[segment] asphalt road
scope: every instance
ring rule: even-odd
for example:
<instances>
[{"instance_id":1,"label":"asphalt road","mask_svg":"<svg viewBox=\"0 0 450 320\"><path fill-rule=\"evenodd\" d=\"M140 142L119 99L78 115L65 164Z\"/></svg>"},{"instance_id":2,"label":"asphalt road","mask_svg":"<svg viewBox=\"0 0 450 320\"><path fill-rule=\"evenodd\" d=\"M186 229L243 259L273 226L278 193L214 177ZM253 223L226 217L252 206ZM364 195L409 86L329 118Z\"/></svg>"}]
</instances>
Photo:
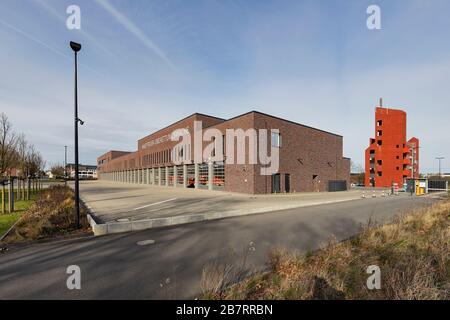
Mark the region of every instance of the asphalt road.
<instances>
[{"instance_id":1,"label":"asphalt road","mask_svg":"<svg viewBox=\"0 0 450 320\"><path fill-rule=\"evenodd\" d=\"M246 269L253 270L264 268L268 253L271 248L286 248L300 252L316 248L334 235L339 241L356 234L369 218L379 222L386 221L395 215L409 209L430 204L436 200L430 197L402 197L367 199L267 213L256 215L219 220L125 234L110 235L96 238L87 238L37 244L21 248L13 248L4 254L0 254L0 299L169 299L194 298L199 294L202 270L207 265L225 263L239 265L246 259ZM78 265L81 269L81 290L68 290L66 286L66 268L70 265ZM155 240L154 244L141 246L136 243L145 240Z\"/></svg>"}]
</instances>

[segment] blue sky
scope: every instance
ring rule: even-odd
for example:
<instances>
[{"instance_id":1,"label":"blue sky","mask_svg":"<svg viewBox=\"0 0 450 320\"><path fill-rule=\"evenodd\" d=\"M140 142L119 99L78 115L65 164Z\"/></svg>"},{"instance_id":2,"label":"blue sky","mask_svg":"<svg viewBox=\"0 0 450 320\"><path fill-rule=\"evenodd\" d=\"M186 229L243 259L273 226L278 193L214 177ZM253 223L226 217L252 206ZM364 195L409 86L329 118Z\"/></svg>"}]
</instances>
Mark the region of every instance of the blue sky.
<instances>
[{"instance_id":1,"label":"blue sky","mask_svg":"<svg viewBox=\"0 0 450 320\"><path fill-rule=\"evenodd\" d=\"M400 0L378 1L350 0L273 1L235 0L135 0L131 1L119 0L0 0L0 111L7 113L17 131L24 132L43 154L49 164L63 161L64 144L69 146L69 160L73 159L73 97L72 54L67 42L72 40L81 42L79 86L80 117L87 122L80 130L80 160L84 163L94 163L97 156L111 149L135 150L138 139L195 111L228 118L254 109L343 135L345 156L351 157L355 163L363 164L364 150L374 133L374 108L382 96L386 107L401 108L408 112L408 136L421 138L421 172L437 171L436 156L446 156L443 165L450 172L450 136L448 130L450 115L450 21L448 17L450 2L446 0ZM81 7L81 30L67 30L66 25L66 8L73 3ZM367 7L375 3L381 8L382 30L370 30L366 27Z\"/></svg>"}]
</instances>

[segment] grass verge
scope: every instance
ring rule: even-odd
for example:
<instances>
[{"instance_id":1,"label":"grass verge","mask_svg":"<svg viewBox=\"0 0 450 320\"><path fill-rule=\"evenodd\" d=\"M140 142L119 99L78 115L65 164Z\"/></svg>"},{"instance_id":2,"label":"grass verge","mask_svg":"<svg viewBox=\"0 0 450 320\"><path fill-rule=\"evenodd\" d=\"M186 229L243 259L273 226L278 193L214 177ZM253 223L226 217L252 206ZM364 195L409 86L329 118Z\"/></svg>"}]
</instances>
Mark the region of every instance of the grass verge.
<instances>
[{"instance_id":1,"label":"grass verge","mask_svg":"<svg viewBox=\"0 0 450 320\"><path fill-rule=\"evenodd\" d=\"M284 250L275 250L270 253L268 261L269 272L255 274L223 290L218 290L210 287L202 293L204 299L307 299L425 299L450 299L450 200L445 200L427 208L420 209L397 218L392 223L380 226L367 225L361 234L339 243L332 241L318 251L300 256L292 254ZM369 290L366 284L368 277L367 268L372 265L379 266L381 273L381 289Z\"/></svg>"},{"instance_id":2,"label":"grass verge","mask_svg":"<svg viewBox=\"0 0 450 320\"><path fill-rule=\"evenodd\" d=\"M42 192L20 217L20 219L3 242L8 243L23 242L62 236L73 233L86 232L90 229L89 224L87 221L86 211L82 208L80 214L80 222L82 226L81 230L75 229L74 209L74 193L69 187L59 186L52 186Z\"/></svg>"},{"instance_id":3,"label":"grass verge","mask_svg":"<svg viewBox=\"0 0 450 320\"><path fill-rule=\"evenodd\" d=\"M15 200L14 204L15 210L15 212L10 214L11 213L1 214L0 212L0 237L17 221L19 220L22 215L30 206L33 202L36 197L37 199L37 195L32 197L32 199L28 200Z\"/></svg>"}]
</instances>

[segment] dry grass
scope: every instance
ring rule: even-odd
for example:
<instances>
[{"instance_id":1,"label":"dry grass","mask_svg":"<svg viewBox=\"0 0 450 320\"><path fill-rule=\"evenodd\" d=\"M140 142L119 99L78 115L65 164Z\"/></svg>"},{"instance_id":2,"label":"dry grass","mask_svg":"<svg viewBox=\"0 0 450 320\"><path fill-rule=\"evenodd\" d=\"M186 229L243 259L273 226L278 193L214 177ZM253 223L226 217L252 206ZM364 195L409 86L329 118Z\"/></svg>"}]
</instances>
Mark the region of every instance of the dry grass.
<instances>
[{"instance_id":1,"label":"dry grass","mask_svg":"<svg viewBox=\"0 0 450 320\"><path fill-rule=\"evenodd\" d=\"M397 218L393 223L379 227L367 226L361 234L341 243L332 241L317 252L299 257L283 250L275 250L270 253L268 261L270 271L266 273L259 273L244 280L219 293L205 292L204 298L237 299L439 299L450 299L450 201L445 201L428 208L421 209ZM366 282L369 275L365 271L369 265L378 265L381 270L381 290L367 290Z\"/></svg>"},{"instance_id":2,"label":"dry grass","mask_svg":"<svg viewBox=\"0 0 450 320\"><path fill-rule=\"evenodd\" d=\"M36 200L22 216L14 228L4 240L5 243L10 243L28 241L54 237L68 234L76 231L74 227L75 223L74 212L74 193L70 188L62 186L53 186L42 192ZM82 231L86 231L89 227L86 217L86 212L81 208L81 217L80 222L83 227Z\"/></svg>"}]
</instances>

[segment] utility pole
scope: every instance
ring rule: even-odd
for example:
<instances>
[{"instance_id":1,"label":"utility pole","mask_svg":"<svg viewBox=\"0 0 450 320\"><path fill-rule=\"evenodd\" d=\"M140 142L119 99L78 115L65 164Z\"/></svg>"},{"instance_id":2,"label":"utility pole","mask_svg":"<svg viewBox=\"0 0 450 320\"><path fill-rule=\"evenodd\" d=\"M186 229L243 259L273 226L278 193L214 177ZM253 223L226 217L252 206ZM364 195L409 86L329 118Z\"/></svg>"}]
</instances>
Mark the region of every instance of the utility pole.
<instances>
[{"instance_id":1,"label":"utility pole","mask_svg":"<svg viewBox=\"0 0 450 320\"><path fill-rule=\"evenodd\" d=\"M440 177L442 176L441 171L441 162L444 158L445 160L445 157L436 157L437 161L438 159L439 165L439 177Z\"/></svg>"},{"instance_id":2,"label":"utility pole","mask_svg":"<svg viewBox=\"0 0 450 320\"><path fill-rule=\"evenodd\" d=\"M64 171L65 185L67 188L67 146L64 146L65 150L65 154L64 167Z\"/></svg>"}]
</instances>

